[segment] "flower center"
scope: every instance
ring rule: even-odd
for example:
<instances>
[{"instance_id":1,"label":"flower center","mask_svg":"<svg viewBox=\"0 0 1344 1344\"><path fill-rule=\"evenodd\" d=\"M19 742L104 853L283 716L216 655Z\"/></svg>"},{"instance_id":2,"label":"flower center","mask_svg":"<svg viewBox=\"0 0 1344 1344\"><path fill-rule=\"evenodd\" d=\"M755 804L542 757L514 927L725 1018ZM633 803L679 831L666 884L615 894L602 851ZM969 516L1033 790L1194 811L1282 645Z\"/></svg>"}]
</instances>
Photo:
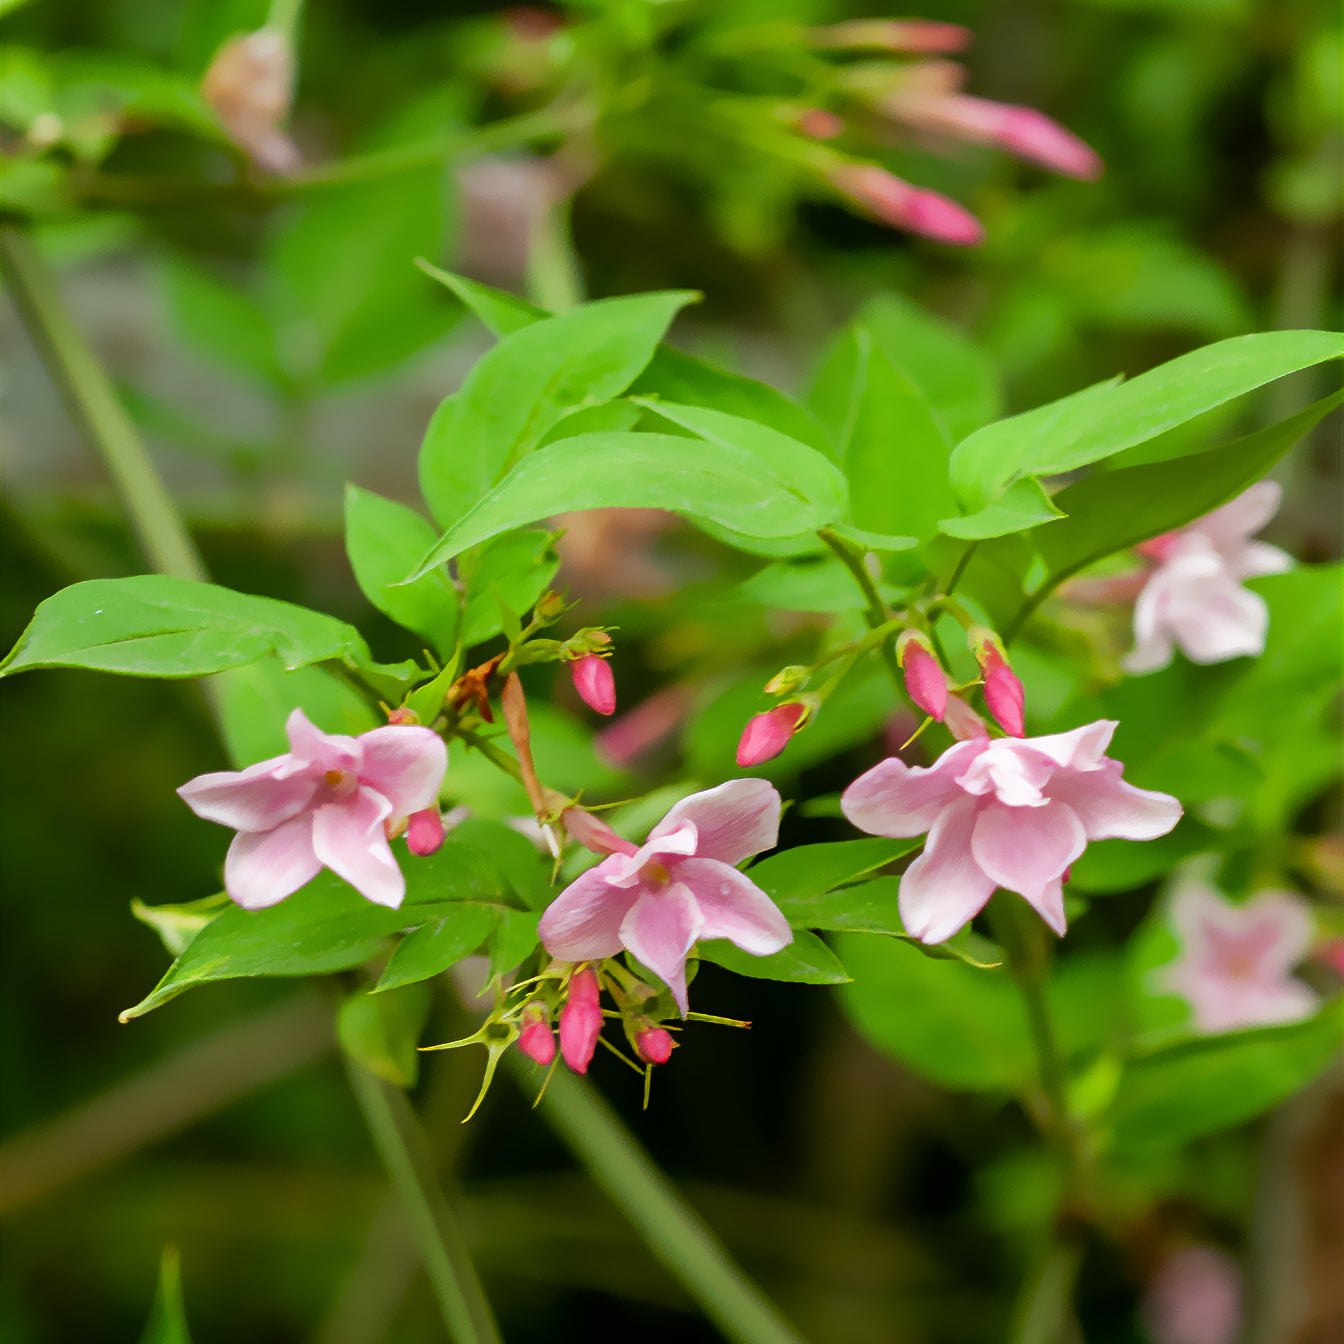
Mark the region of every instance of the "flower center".
<instances>
[{"instance_id":1,"label":"flower center","mask_svg":"<svg viewBox=\"0 0 1344 1344\"><path fill-rule=\"evenodd\" d=\"M671 875L665 864L656 860L652 860L645 864L641 876L651 883L661 886L670 883Z\"/></svg>"},{"instance_id":2,"label":"flower center","mask_svg":"<svg viewBox=\"0 0 1344 1344\"><path fill-rule=\"evenodd\" d=\"M358 785L357 777L349 771L334 768L326 771L323 776L323 785L331 792L340 797L354 792Z\"/></svg>"}]
</instances>

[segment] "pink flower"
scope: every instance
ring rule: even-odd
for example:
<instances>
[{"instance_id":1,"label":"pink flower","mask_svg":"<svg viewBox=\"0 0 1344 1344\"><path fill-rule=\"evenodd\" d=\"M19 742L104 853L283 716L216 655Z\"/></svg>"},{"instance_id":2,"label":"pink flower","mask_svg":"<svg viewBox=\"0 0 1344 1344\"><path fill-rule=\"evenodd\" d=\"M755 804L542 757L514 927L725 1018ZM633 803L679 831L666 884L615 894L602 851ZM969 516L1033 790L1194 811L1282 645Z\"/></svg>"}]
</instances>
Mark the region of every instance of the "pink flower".
<instances>
[{"instance_id":1,"label":"pink flower","mask_svg":"<svg viewBox=\"0 0 1344 1344\"><path fill-rule=\"evenodd\" d=\"M539 1065L548 1066L554 1059L556 1050L555 1039L548 1010L544 1004L535 1002L525 1008L522 1016L518 1047L522 1053Z\"/></svg>"},{"instance_id":2,"label":"pink flower","mask_svg":"<svg viewBox=\"0 0 1344 1344\"><path fill-rule=\"evenodd\" d=\"M616 709L616 695L612 670L608 661L599 654L587 654L570 663L570 669L574 685L579 695L590 708L604 715L611 715Z\"/></svg>"},{"instance_id":3,"label":"pink flower","mask_svg":"<svg viewBox=\"0 0 1344 1344\"><path fill-rule=\"evenodd\" d=\"M897 641L897 657L903 671L906 690L913 703L936 721L944 721L948 702L948 686L946 676L927 640L916 631L906 630Z\"/></svg>"},{"instance_id":4,"label":"pink flower","mask_svg":"<svg viewBox=\"0 0 1344 1344\"><path fill-rule=\"evenodd\" d=\"M1277 511L1282 491L1276 482L1261 481L1219 509L1177 531L1155 539L1140 548L1159 562L1138 596L1134 613L1135 649L1122 660L1127 671L1134 673L1156 670L1170 662L1174 644L1194 663L1207 664L1263 653L1269 616L1264 599L1240 586L1245 578L1282 572L1291 567L1292 559L1276 547L1249 540Z\"/></svg>"},{"instance_id":5,"label":"pink flower","mask_svg":"<svg viewBox=\"0 0 1344 1344\"><path fill-rule=\"evenodd\" d=\"M739 767L750 768L776 757L781 754L807 715L807 706L797 701L777 706L769 711L754 716L745 727L737 747L736 762Z\"/></svg>"},{"instance_id":6,"label":"pink flower","mask_svg":"<svg viewBox=\"0 0 1344 1344\"><path fill-rule=\"evenodd\" d=\"M603 1017L600 1005L600 988L594 971L586 967L573 974L569 983L568 996L560 1014L560 1044L563 1057L569 1068L576 1073L585 1074L594 1054L603 1023Z\"/></svg>"},{"instance_id":7,"label":"pink flower","mask_svg":"<svg viewBox=\"0 0 1344 1344\"><path fill-rule=\"evenodd\" d=\"M539 933L549 954L568 961L598 960L626 949L665 981L683 1015L687 1012L686 958L698 939L726 938L753 956L774 953L792 941L792 930L771 899L733 865L776 844L781 805L777 791L765 781L741 778L683 799L653 828L645 845L638 849L628 842L565 889L542 916Z\"/></svg>"},{"instance_id":8,"label":"pink flower","mask_svg":"<svg viewBox=\"0 0 1344 1344\"><path fill-rule=\"evenodd\" d=\"M1020 893L1058 935L1066 930L1062 891L1063 877L1089 841L1107 838L1152 839L1173 829L1181 814L1180 804L1170 795L1138 789L1121 780L1122 764L1104 756L1116 723L1102 720L1067 733L1021 740L978 738L953 745L931 768L910 768L894 757L884 761L851 784L840 800L845 816L862 831L893 837L912 837L929 831L925 849L900 879L899 906L906 930L927 944L945 941L981 910L997 886Z\"/></svg>"},{"instance_id":9,"label":"pink flower","mask_svg":"<svg viewBox=\"0 0 1344 1344\"><path fill-rule=\"evenodd\" d=\"M1197 1029L1206 1033L1292 1022L1311 1016L1319 1006L1319 996L1288 972L1308 954L1314 926L1307 904L1286 891L1265 891L1243 905L1233 905L1207 885L1187 884L1171 900L1170 919L1182 943L1180 958L1159 973L1159 983L1188 1000Z\"/></svg>"},{"instance_id":10,"label":"pink flower","mask_svg":"<svg viewBox=\"0 0 1344 1344\"><path fill-rule=\"evenodd\" d=\"M843 195L862 207L882 223L957 246L974 246L983 242L985 234L981 223L955 202L933 191L915 187L875 164L843 163L830 173L831 184Z\"/></svg>"},{"instance_id":11,"label":"pink flower","mask_svg":"<svg viewBox=\"0 0 1344 1344\"><path fill-rule=\"evenodd\" d=\"M1142 1304L1143 1319L1154 1344L1233 1344L1241 1331L1243 1294L1242 1277L1236 1261L1226 1252L1209 1246L1186 1246L1163 1262L1149 1285Z\"/></svg>"},{"instance_id":12,"label":"pink flower","mask_svg":"<svg viewBox=\"0 0 1344 1344\"><path fill-rule=\"evenodd\" d=\"M382 727L355 737L322 733L296 708L285 724L291 751L240 771L203 774L180 788L178 792L197 815L238 830L225 859L225 890L238 905L252 910L273 905L302 887L326 866L372 901L395 909L405 897L405 880L391 852L387 838L403 829L411 817L435 804L447 763L445 744L432 730L421 727Z\"/></svg>"}]
</instances>

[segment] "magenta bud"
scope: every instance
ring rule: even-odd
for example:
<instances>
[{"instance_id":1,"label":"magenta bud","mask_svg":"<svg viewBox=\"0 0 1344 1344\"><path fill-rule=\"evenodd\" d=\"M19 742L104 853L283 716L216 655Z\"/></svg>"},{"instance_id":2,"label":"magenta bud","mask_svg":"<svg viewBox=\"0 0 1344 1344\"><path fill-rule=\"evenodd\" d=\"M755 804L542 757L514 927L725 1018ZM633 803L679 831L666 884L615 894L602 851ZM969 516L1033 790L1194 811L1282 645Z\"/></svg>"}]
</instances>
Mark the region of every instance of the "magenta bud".
<instances>
[{"instance_id":1,"label":"magenta bud","mask_svg":"<svg viewBox=\"0 0 1344 1344\"><path fill-rule=\"evenodd\" d=\"M420 725L422 721L418 713L414 710L406 706L402 706L390 711L388 715L389 726L413 726Z\"/></svg>"},{"instance_id":2,"label":"magenta bud","mask_svg":"<svg viewBox=\"0 0 1344 1344\"><path fill-rule=\"evenodd\" d=\"M958 696L950 694L947 699L944 723L954 737L960 741L988 738L989 732L983 720L967 703Z\"/></svg>"},{"instance_id":3,"label":"magenta bud","mask_svg":"<svg viewBox=\"0 0 1344 1344\"><path fill-rule=\"evenodd\" d=\"M935 192L915 187L875 164L847 163L832 172L829 178L835 188L883 224L923 235L951 245L974 246L984 242L985 231L979 221L955 202Z\"/></svg>"},{"instance_id":4,"label":"magenta bud","mask_svg":"<svg viewBox=\"0 0 1344 1344\"><path fill-rule=\"evenodd\" d=\"M948 701L948 686L946 677L930 645L920 633L907 629L897 641L897 657L903 670L906 689L913 703L938 722L943 721Z\"/></svg>"},{"instance_id":5,"label":"magenta bud","mask_svg":"<svg viewBox=\"0 0 1344 1344\"><path fill-rule=\"evenodd\" d=\"M608 716L614 713L616 706L616 695L612 670L607 660L596 654L587 654L570 663L571 673L576 690L584 702L594 711Z\"/></svg>"},{"instance_id":6,"label":"magenta bud","mask_svg":"<svg viewBox=\"0 0 1344 1344\"><path fill-rule=\"evenodd\" d=\"M573 1072L585 1074L595 1052L603 1021L599 1000L600 990L596 976L591 969L585 968L571 976L566 1002L561 1011L559 1024L561 1052L566 1063Z\"/></svg>"},{"instance_id":7,"label":"magenta bud","mask_svg":"<svg viewBox=\"0 0 1344 1344\"><path fill-rule=\"evenodd\" d=\"M549 1011L543 1003L533 1001L525 1007L522 1017L518 1048L538 1065L547 1066L553 1061L556 1051L555 1037L551 1026Z\"/></svg>"},{"instance_id":8,"label":"magenta bud","mask_svg":"<svg viewBox=\"0 0 1344 1344\"><path fill-rule=\"evenodd\" d=\"M417 812L410 816L406 835L407 845L412 854L422 857L436 853L442 845L445 837L445 829L441 814L437 807L430 807Z\"/></svg>"},{"instance_id":9,"label":"magenta bud","mask_svg":"<svg viewBox=\"0 0 1344 1344\"><path fill-rule=\"evenodd\" d=\"M671 1035L666 1029L659 1027L650 1027L638 1032L635 1037L635 1049L640 1059L647 1064L660 1065L668 1061L676 1044Z\"/></svg>"},{"instance_id":10,"label":"magenta bud","mask_svg":"<svg viewBox=\"0 0 1344 1344\"><path fill-rule=\"evenodd\" d=\"M1009 735L1020 738L1025 737L1024 716L1024 690L1021 682L1011 670L998 638L990 632L977 627L969 633L982 674L986 706L1000 726Z\"/></svg>"},{"instance_id":11,"label":"magenta bud","mask_svg":"<svg viewBox=\"0 0 1344 1344\"><path fill-rule=\"evenodd\" d=\"M739 767L750 768L780 755L807 714L807 706L799 702L791 702L754 716L745 727L737 748L736 761Z\"/></svg>"}]
</instances>

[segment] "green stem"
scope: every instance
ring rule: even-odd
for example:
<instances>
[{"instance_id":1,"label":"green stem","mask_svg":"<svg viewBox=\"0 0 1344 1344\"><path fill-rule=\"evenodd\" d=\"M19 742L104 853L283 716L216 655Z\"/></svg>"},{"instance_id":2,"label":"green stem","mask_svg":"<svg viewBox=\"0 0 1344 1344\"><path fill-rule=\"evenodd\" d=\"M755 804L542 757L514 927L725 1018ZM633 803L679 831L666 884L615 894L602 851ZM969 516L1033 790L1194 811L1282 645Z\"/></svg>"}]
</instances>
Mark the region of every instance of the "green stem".
<instances>
[{"instance_id":1,"label":"green stem","mask_svg":"<svg viewBox=\"0 0 1344 1344\"><path fill-rule=\"evenodd\" d=\"M817 535L837 557L854 578L866 601L865 618L870 628L875 631L888 623L891 617L864 562L863 552L829 527L819 529ZM883 640L878 650L897 691L904 694L904 678L890 641Z\"/></svg>"},{"instance_id":2,"label":"green stem","mask_svg":"<svg viewBox=\"0 0 1344 1344\"><path fill-rule=\"evenodd\" d=\"M441 1192L420 1126L403 1093L347 1057L346 1065L351 1087L378 1154L405 1208L446 1327L453 1344L501 1344L501 1337L468 1252L463 1233Z\"/></svg>"},{"instance_id":3,"label":"green stem","mask_svg":"<svg viewBox=\"0 0 1344 1344\"><path fill-rule=\"evenodd\" d=\"M950 597L958 585L969 563L976 551L979 544L973 540L962 554L943 592L943 597Z\"/></svg>"},{"instance_id":4,"label":"green stem","mask_svg":"<svg viewBox=\"0 0 1344 1344\"><path fill-rule=\"evenodd\" d=\"M1061 1237L1051 1242L1043 1259L1029 1278L1013 1312L1007 1344L1066 1344L1075 1337L1071 1303L1083 1256L1083 1244L1075 1237Z\"/></svg>"},{"instance_id":5,"label":"green stem","mask_svg":"<svg viewBox=\"0 0 1344 1344\"><path fill-rule=\"evenodd\" d=\"M103 366L71 320L61 300L55 278L29 237L14 224L0 224L0 251L16 306L71 414L92 441L115 484L143 552L159 573L204 581L206 572L179 514L140 437L121 404Z\"/></svg>"},{"instance_id":6,"label":"green stem","mask_svg":"<svg viewBox=\"0 0 1344 1344\"><path fill-rule=\"evenodd\" d=\"M803 1344L802 1337L788 1324L735 1263L714 1234L682 1198L593 1086L559 1069L553 1075L538 1112L581 1161L593 1179L635 1227L654 1256L669 1270L732 1344ZM510 1060L516 1079L527 1088L533 1087L533 1073L518 1060Z\"/></svg>"}]
</instances>

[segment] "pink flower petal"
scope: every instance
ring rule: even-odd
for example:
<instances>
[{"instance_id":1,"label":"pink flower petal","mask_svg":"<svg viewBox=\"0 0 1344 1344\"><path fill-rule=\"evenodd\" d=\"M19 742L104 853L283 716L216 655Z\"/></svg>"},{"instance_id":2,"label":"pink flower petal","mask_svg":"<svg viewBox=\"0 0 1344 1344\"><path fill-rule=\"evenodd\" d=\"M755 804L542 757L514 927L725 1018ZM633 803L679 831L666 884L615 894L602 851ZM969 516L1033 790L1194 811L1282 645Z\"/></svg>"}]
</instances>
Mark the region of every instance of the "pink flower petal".
<instances>
[{"instance_id":1,"label":"pink flower petal","mask_svg":"<svg viewBox=\"0 0 1344 1344\"><path fill-rule=\"evenodd\" d=\"M616 886L633 887L641 881L643 869L650 863L658 864L668 859L697 853L698 832L693 822L686 820L671 831L660 835L657 827L644 845L628 855L621 851L602 865L609 883Z\"/></svg>"},{"instance_id":2,"label":"pink flower petal","mask_svg":"<svg viewBox=\"0 0 1344 1344\"><path fill-rule=\"evenodd\" d=\"M291 747L291 754L297 763L310 766L321 771L358 772L362 751L359 741L349 736L324 733L310 722L301 709L295 708L286 721L286 731Z\"/></svg>"},{"instance_id":3,"label":"pink flower petal","mask_svg":"<svg viewBox=\"0 0 1344 1344\"><path fill-rule=\"evenodd\" d=\"M1117 761L1108 761L1102 770L1083 772L1059 772L1051 782L1047 792L1052 799L1066 804L1079 817L1089 841L1116 838L1135 840L1150 840L1169 833L1181 818L1183 810L1177 799L1165 793L1140 789L1125 782L1121 777L1123 766Z\"/></svg>"},{"instance_id":4,"label":"pink flower petal","mask_svg":"<svg viewBox=\"0 0 1344 1344\"><path fill-rule=\"evenodd\" d=\"M686 1013L688 1007L684 960L700 935L703 921L694 896L686 886L674 882L660 889L645 888L622 922L620 933L622 943L637 959L652 970L667 984L682 1015Z\"/></svg>"},{"instance_id":5,"label":"pink flower petal","mask_svg":"<svg viewBox=\"0 0 1344 1344\"><path fill-rule=\"evenodd\" d=\"M1101 769L1106 759L1106 753L1118 723L1111 720L1100 720L1065 733L1030 738L1022 745L1048 756L1060 765L1076 771L1091 771Z\"/></svg>"},{"instance_id":6,"label":"pink flower petal","mask_svg":"<svg viewBox=\"0 0 1344 1344\"><path fill-rule=\"evenodd\" d=\"M668 835L688 821L694 824L698 837L693 853L698 857L716 859L732 866L777 844L781 804L779 793L767 781L755 779L730 780L713 789L693 794L679 801L650 832L649 841Z\"/></svg>"},{"instance_id":7,"label":"pink flower petal","mask_svg":"<svg viewBox=\"0 0 1344 1344\"><path fill-rule=\"evenodd\" d=\"M347 798L318 808L313 814L312 827L313 849L319 861L351 885L370 901L393 908L399 907L405 895L405 879L392 854L384 829L384 823L391 813L391 803L371 789L362 787Z\"/></svg>"},{"instance_id":8,"label":"pink flower petal","mask_svg":"<svg viewBox=\"0 0 1344 1344\"><path fill-rule=\"evenodd\" d=\"M227 771L204 774L181 786L176 792L198 816L243 832L264 832L308 809L322 777L315 768L295 766L291 757L286 755L261 762L240 772Z\"/></svg>"},{"instance_id":9,"label":"pink flower petal","mask_svg":"<svg viewBox=\"0 0 1344 1344\"><path fill-rule=\"evenodd\" d=\"M1171 612L1170 622L1175 640L1193 663L1207 665L1242 656L1257 656L1264 651L1268 622L1268 609L1261 596L1244 589L1225 573L1188 584L1181 594L1181 604Z\"/></svg>"},{"instance_id":10,"label":"pink flower petal","mask_svg":"<svg viewBox=\"0 0 1344 1344\"><path fill-rule=\"evenodd\" d=\"M260 909L276 904L308 883L320 870L322 864L314 852L312 818L305 812L266 832L240 832L230 845L224 868L225 889L232 900L245 909Z\"/></svg>"},{"instance_id":11,"label":"pink flower petal","mask_svg":"<svg viewBox=\"0 0 1344 1344\"><path fill-rule=\"evenodd\" d=\"M991 804L981 811L973 829L971 849L976 864L997 885L1020 894L1034 906L1051 908L1051 917L1062 921L1062 908L1053 909L1049 900L1051 886L1057 891L1062 874L1082 853L1088 840L1081 822L1069 806L1053 801L1040 808L1023 809Z\"/></svg>"},{"instance_id":12,"label":"pink flower petal","mask_svg":"<svg viewBox=\"0 0 1344 1344\"><path fill-rule=\"evenodd\" d=\"M1032 745L1022 742L999 739L989 744L956 779L957 785L967 793L978 796L992 795L998 802L1011 807L1026 808L1043 806L1046 801L1042 791L1057 769L1056 763L1045 753L1033 750Z\"/></svg>"},{"instance_id":13,"label":"pink flower petal","mask_svg":"<svg viewBox=\"0 0 1344 1344\"><path fill-rule=\"evenodd\" d=\"M543 914L539 924L539 934L547 951L558 959L575 962L599 959L617 954L622 948L620 930L622 922L640 894L640 887L614 887L609 879L609 868L615 859L609 858L581 875L563 891Z\"/></svg>"},{"instance_id":14,"label":"pink flower petal","mask_svg":"<svg viewBox=\"0 0 1344 1344\"><path fill-rule=\"evenodd\" d=\"M1184 531L1201 534L1209 539L1218 550L1229 556L1239 549L1254 534L1260 531L1277 513L1282 500L1282 487L1275 481L1263 480L1251 486L1233 500L1190 524Z\"/></svg>"},{"instance_id":15,"label":"pink flower petal","mask_svg":"<svg viewBox=\"0 0 1344 1344\"><path fill-rule=\"evenodd\" d=\"M729 865L711 859L689 858L677 862L674 869L675 880L690 889L699 907L702 919L700 939L726 938L744 951L759 956L773 954L793 941L793 932L787 920L772 900L745 875Z\"/></svg>"},{"instance_id":16,"label":"pink flower petal","mask_svg":"<svg viewBox=\"0 0 1344 1344\"><path fill-rule=\"evenodd\" d=\"M413 726L390 726L366 732L358 740L363 752L363 759L358 771L360 782L383 796L390 804L394 823L435 804L447 766L447 751L443 740L429 728Z\"/></svg>"},{"instance_id":17,"label":"pink flower petal","mask_svg":"<svg viewBox=\"0 0 1344 1344\"><path fill-rule=\"evenodd\" d=\"M982 805L979 799L964 798L946 809L932 827L923 852L910 866L901 879L899 902L901 918L908 933L926 943L940 943L953 935L981 910L993 891L996 883L979 868L972 855L972 836Z\"/></svg>"},{"instance_id":18,"label":"pink flower petal","mask_svg":"<svg viewBox=\"0 0 1344 1344\"><path fill-rule=\"evenodd\" d=\"M841 811L853 825L872 834L911 839L929 830L950 804L965 796L956 778L990 746L986 738L959 743L945 752L931 768L909 767L896 757L888 758L859 777L844 792L841 799Z\"/></svg>"}]
</instances>

